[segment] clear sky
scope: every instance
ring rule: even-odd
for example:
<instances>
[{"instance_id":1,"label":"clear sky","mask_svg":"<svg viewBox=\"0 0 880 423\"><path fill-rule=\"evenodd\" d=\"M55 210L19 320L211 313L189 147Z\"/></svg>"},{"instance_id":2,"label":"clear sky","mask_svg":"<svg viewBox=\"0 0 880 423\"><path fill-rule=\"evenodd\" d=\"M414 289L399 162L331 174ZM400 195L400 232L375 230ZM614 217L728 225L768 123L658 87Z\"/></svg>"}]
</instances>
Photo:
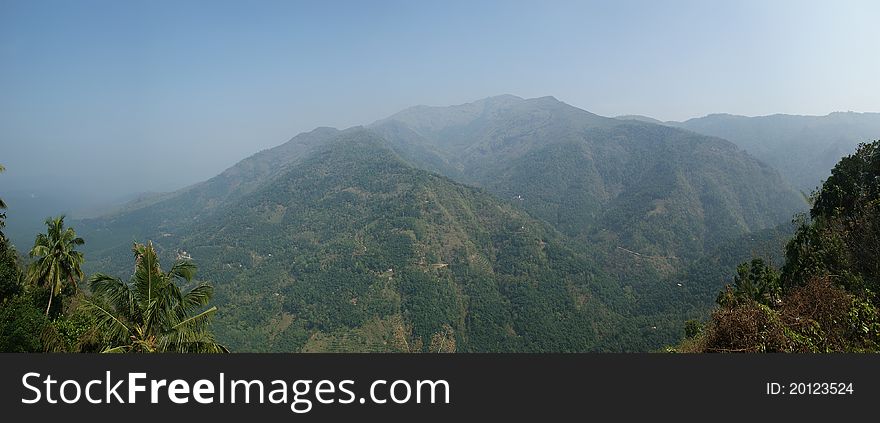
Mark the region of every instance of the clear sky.
<instances>
[{"instance_id":1,"label":"clear sky","mask_svg":"<svg viewBox=\"0 0 880 423\"><path fill-rule=\"evenodd\" d=\"M819 114L845 110L880 112L880 3L876 1L651 1L563 2L399 1L305 2L237 1L0 1L0 161L9 171L0 178L0 191L53 188L86 193L98 199L129 192L174 189L212 176L245 156L283 142L295 134L319 126L345 127L365 124L414 104L453 105L505 92L528 98L549 95L601 115L642 114L666 120L680 120L715 112L755 115L778 113Z\"/></svg>"}]
</instances>

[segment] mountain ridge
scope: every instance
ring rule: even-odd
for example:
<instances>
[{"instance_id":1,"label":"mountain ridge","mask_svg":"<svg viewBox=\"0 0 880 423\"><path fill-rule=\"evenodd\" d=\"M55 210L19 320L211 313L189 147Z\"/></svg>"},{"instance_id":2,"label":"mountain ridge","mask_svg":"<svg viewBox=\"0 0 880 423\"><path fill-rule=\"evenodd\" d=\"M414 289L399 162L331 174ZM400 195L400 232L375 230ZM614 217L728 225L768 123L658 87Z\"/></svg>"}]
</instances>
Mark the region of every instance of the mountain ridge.
<instances>
[{"instance_id":1,"label":"mountain ridge","mask_svg":"<svg viewBox=\"0 0 880 423\"><path fill-rule=\"evenodd\" d=\"M369 125L394 143L401 125L412 132L399 143L416 143L436 154L432 161L444 164L431 169L469 184L484 187L502 198L517 198L530 211L546 221L555 222L560 212L547 206L577 197L564 214L568 218L579 213L582 217L556 227L571 235L586 235L601 218L602 208L626 189L634 189L631 175L642 174L645 166L662 169L659 157L676 166L709 160L710 164L702 167L700 175L711 172L712 167L738 169L744 165L751 168L752 172L741 172L737 175L755 187L764 185L780 187L761 201L765 210L775 210L772 217L741 217L739 210L732 218L745 231L773 226L788 219L792 212L804 209L805 205L795 192L787 189L772 169L755 161L731 142L662 125L606 118L576 108L549 97L534 100L506 98L503 104L491 107L491 102L482 102L480 114L471 113L466 121L457 121L438 130L435 122L447 122L445 116L463 107L410 109L404 117L396 115ZM558 170L556 164L579 158L579 162L569 164L568 174L555 176L553 180L544 180ZM737 185L736 180L723 181L724 176L715 176L720 186L708 188L716 191L725 185ZM682 171L679 177L701 184L699 176L690 176L694 170ZM630 226L642 218L633 216L634 221L618 223L620 227ZM749 203L756 199L740 199L730 204ZM419 157L410 157L411 162L419 164ZM660 197L644 201L663 201L662 193Z\"/></svg>"},{"instance_id":2,"label":"mountain ridge","mask_svg":"<svg viewBox=\"0 0 880 423\"><path fill-rule=\"evenodd\" d=\"M830 173L831 169L840 158L854 150L858 144L875 138L880 131L880 113L866 112L834 112L823 116L796 115L780 114L752 117L723 114L715 114L680 122L672 122L668 124L708 135L721 137L736 143L750 153L778 169L785 179L798 189L807 193L812 192Z\"/></svg>"}]
</instances>

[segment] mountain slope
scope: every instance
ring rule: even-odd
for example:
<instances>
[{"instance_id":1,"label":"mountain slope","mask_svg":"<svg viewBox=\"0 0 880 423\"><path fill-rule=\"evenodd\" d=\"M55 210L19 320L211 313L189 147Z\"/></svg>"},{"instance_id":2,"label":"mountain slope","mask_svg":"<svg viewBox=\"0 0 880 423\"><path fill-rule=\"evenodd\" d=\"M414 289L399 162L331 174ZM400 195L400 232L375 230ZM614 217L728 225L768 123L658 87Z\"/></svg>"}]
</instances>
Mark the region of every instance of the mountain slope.
<instances>
[{"instance_id":1,"label":"mountain slope","mask_svg":"<svg viewBox=\"0 0 880 423\"><path fill-rule=\"evenodd\" d=\"M415 152L400 152L411 162L437 171L457 180L486 188L500 197L520 204L527 210L568 235L593 242L606 242L644 254L674 257L695 257L702 253L705 246L779 224L807 207L799 195L783 182L777 173L727 141L648 122L603 118L548 97L527 100L511 96L499 96L464 105L443 108L423 106L407 110L369 126L395 144L419 145L421 151L431 151L429 160Z\"/></svg>"},{"instance_id":2,"label":"mountain slope","mask_svg":"<svg viewBox=\"0 0 880 423\"><path fill-rule=\"evenodd\" d=\"M679 259L699 256L706 246L787 221L793 213L806 207L800 196L784 184L773 170L750 157L729 142L655 124L604 118L568 105L550 97L526 99L505 95L453 107L414 107L368 126L383 138L397 154L416 167L450 177L458 182L483 187L502 199L513 202L567 235L591 244L601 243L652 256L673 257L660 267L676 268ZM340 134L336 129L320 128L244 160L214 178L183 190L136 203L108 218L85 220L86 230L100 233L94 251L110 251L147 235L143 228L158 229L161 236L175 240L179 232L272 180L287 167Z\"/></svg>"},{"instance_id":3,"label":"mountain slope","mask_svg":"<svg viewBox=\"0 0 880 423\"><path fill-rule=\"evenodd\" d=\"M456 343L458 351L584 351L594 349L618 327L620 319L603 301L614 299L613 289L590 262L567 248L552 229L483 192L409 166L384 145L384 140L366 130L350 130L260 189L193 228L179 243L217 285L217 304L222 308L215 327L219 337L236 349L282 351L347 350L372 351L425 350L438 342Z\"/></svg>"},{"instance_id":4,"label":"mountain slope","mask_svg":"<svg viewBox=\"0 0 880 423\"><path fill-rule=\"evenodd\" d=\"M341 132L332 128L318 128L310 132L300 134L283 144L257 153L243 160L211 179L174 192L154 195L130 203L107 215L95 218L80 219L77 223L78 229L90 239L88 250L94 255L102 257L102 265L114 267L113 260L125 262L129 260L127 252L133 241L157 236L171 243L177 241L181 232L217 211L229 206L232 202L257 189L318 146L322 145L337 136ZM120 251L126 252L123 256Z\"/></svg>"},{"instance_id":5,"label":"mountain slope","mask_svg":"<svg viewBox=\"0 0 880 423\"><path fill-rule=\"evenodd\" d=\"M724 114L715 114L678 123L672 122L667 123L700 133L725 138L737 144L755 156L778 169L785 179L798 189L809 193L828 177L832 168L840 158L852 152L859 143L876 139L880 133L880 113L869 113L840 112L822 116L775 115L756 117L749 117Z\"/></svg>"}]
</instances>

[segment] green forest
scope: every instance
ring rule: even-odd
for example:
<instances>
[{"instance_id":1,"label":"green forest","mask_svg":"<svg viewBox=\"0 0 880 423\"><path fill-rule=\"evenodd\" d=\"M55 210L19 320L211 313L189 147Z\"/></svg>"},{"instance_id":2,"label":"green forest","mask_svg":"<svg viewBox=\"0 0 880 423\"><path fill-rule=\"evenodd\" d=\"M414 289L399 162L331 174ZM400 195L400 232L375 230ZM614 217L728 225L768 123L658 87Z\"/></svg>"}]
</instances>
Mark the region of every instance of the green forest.
<instances>
[{"instance_id":1,"label":"green forest","mask_svg":"<svg viewBox=\"0 0 880 423\"><path fill-rule=\"evenodd\" d=\"M784 263L780 270L759 258L739 265L731 283L717 297L717 305L707 322L689 321L686 326L687 338L676 350L686 352L877 352L880 339L880 322L878 292L880 288L880 141L860 145L855 153L842 159L833 169L831 175L811 198L811 208L808 215L799 216L796 232L784 248Z\"/></svg>"}]
</instances>

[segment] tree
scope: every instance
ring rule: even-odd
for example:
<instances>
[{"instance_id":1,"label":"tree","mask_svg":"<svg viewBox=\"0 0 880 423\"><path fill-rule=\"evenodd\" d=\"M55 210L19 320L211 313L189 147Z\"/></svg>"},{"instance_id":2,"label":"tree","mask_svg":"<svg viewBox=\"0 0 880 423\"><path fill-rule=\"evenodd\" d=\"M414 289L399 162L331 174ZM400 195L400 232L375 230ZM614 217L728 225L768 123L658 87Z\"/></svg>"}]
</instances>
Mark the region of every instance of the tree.
<instances>
[{"instance_id":1,"label":"tree","mask_svg":"<svg viewBox=\"0 0 880 423\"><path fill-rule=\"evenodd\" d=\"M0 197L0 229L1 229L6 226L5 225L5 220L6 216L4 211L3 213L2 210L5 210L7 207L6 203ZM0 165L0 173L3 173L5 171L5 167L2 165ZM1 231L0 233L0 237L4 236L3 235Z\"/></svg>"},{"instance_id":2,"label":"tree","mask_svg":"<svg viewBox=\"0 0 880 423\"><path fill-rule=\"evenodd\" d=\"M0 231L0 306L8 299L16 295L21 291L20 274L20 269L18 261L17 253L3 233ZM0 230L5 226L5 214L1 211L7 207L1 198L0 201ZM0 164L0 173L6 170Z\"/></svg>"},{"instance_id":3,"label":"tree","mask_svg":"<svg viewBox=\"0 0 880 423\"><path fill-rule=\"evenodd\" d=\"M210 317L217 311L216 306L205 309L213 293L213 286L202 282L183 293L175 281L191 283L197 268L190 260L177 260L169 271L163 273L153 244L134 244L133 251L136 260L135 273L128 283L102 273L94 275L89 282L94 296L85 303L95 318L97 327L108 337L109 343L103 352L229 352L226 348L216 342L207 327Z\"/></svg>"},{"instance_id":4,"label":"tree","mask_svg":"<svg viewBox=\"0 0 880 423\"><path fill-rule=\"evenodd\" d=\"M755 258L749 263L742 263L737 268L737 274L734 278L734 295L742 299L749 299L764 305L772 305L778 300L780 293L780 278L778 272L772 267L768 265L760 258Z\"/></svg>"},{"instance_id":5,"label":"tree","mask_svg":"<svg viewBox=\"0 0 880 423\"><path fill-rule=\"evenodd\" d=\"M840 160L832 170L831 176L825 181L820 191L816 195L815 201L810 213L813 218L822 217L836 217L851 218L863 214L871 203L875 204L880 197L880 140L872 143L864 143L859 145L855 153Z\"/></svg>"},{"instance_id":6,"label":"tree","mask_svg":"<svg viewBox=\"0 0 880 423\"><path fill-rule=\"evenodd\" d=\"M84 258L82 252L76 251L76 247L84 244L84 240L77 236L72 227L64 228L64 216L59 216L58 218L46 218L47 234L38 234L33 247L29 254L35 260L28 269L28 278L32 283L46 286L49 290L49 299L45 314L48 316L52 305L53 298L61 293L66 282L76 290L78 281L83 279L83 273L81 268Z\"/></svg>"},{"instance_id":7,"label":"tree","mask_svg":"<svg viewBox=\"0 0 880 423\"><path fill-rule=\"evenodd\" d=\"M17 253L14 248L10 245L7 239L0 234L0 306L7 300L21 293L22 289L21 278L21 273L18 260Z\"/></svg>"},{"instance_id":8,"label":"tree","mask_svg":"<svg viewBox=\"0 0 880 423\"><path fill-rule=\"evenodd\" d=\"M800 216L798 229L785 248L786 259L781 275L760 260L742 264L738 267L733 288L729 286L718 297L718 305L705 332L687 348L704 351L876 352L880 346L880 296L876 295L880 288L880 141L860 145L855 153L840 160L820 189L812 195L812 206L808 217Z\"/></svg>"},{"instance_id":9,"label":"tree","mask_svg":"<svg viewBox=\"0 0 880 423\"><path fill-rule=\"evenodd\" d=\"M802 223L786 250L786 263L783 269L783 279L785 287L795 287L817 277L830 276L835 283L854 293L870 290L876 292L880 291L880 141L860 145L855 153L840 160L819 191L814 194L814 203L810 213L811 220Z\"/></svg>"},{"instance_id":10,"label":"tree","mask_svg":"<svg viewBox=\"0 0 880 423\"><path fill-rule=\"evenodd\" d=\"M44 351L41 337L49 322L47 317L41 313L41 309L30 295L24 294L8 298L0 307L0 352L40 352Z\"/></svg>"},{"instance_id":11,"label":"tree","mask_svg":"<svg viewBox=\"0 0 880 423\"><path fill-rule=\"evenodd\" d=\"M691 339L697 337L703 330L703 324L699 320L691 319L685 322L685 339Z\"/></svg>"}]
</instances>

